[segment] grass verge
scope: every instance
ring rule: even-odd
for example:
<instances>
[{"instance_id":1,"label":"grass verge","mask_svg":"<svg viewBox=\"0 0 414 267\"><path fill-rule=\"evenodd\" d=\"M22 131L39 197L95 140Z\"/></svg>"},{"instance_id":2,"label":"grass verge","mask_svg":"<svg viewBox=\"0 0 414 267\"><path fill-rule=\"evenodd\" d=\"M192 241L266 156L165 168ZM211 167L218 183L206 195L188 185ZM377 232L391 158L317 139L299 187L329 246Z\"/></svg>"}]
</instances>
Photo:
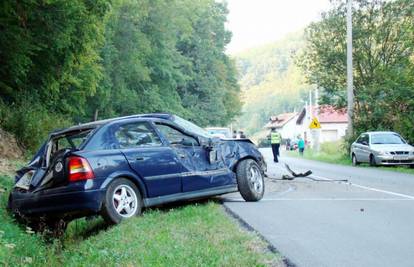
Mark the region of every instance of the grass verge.
<instances>
[{"instance_id":1,"label":"grass verge","mask_svg":"<svg viewBox=\"0 0 414 267\"><path fill-rule=\"evenodd\" d=\"M189 204L161 209L154 209L145 211L143 216L128 220L117 226L107 227L101 219L95 219L91 220L81 219L71 222L64 236L58 239L47 242L43 236L34 233L22 225L18 225L5 209L7 201L8 192L12 185L12 179L8 176L0 175L0 265L5 266L54 266L58 265L71 266L223 266L283 266L282 257L267 250L267 244L253 233L243 230L233 219L228 216L219 204L212 202Z\"/></svg>"}]
</instances>

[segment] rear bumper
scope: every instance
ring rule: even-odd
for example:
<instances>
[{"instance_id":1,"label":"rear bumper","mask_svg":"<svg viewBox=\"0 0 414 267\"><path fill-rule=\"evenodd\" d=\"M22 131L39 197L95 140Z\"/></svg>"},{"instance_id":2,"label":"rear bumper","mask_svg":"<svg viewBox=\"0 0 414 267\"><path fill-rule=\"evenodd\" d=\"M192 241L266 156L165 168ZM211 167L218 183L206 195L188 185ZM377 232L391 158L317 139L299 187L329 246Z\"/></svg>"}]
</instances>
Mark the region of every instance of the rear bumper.
<instances>
[{"instance_id":1,"label":"rear bumper","mask_svg":"<svg viewBox=\"0 0 414 267\"><path fill-rule=\"evenodd\" d=\"M45 215L60 216L63 214L69 214L75 217L77 214L81 215L91 213L96 213L100 211L106 190L100 189L95 190L76 191L68 192L64 192L53 194L45 194L41 192L34 193L30 192L21 192L14 190L10 195L9 204L9 208L15 213L27 216Z\"/></svg>"}]
</instances>

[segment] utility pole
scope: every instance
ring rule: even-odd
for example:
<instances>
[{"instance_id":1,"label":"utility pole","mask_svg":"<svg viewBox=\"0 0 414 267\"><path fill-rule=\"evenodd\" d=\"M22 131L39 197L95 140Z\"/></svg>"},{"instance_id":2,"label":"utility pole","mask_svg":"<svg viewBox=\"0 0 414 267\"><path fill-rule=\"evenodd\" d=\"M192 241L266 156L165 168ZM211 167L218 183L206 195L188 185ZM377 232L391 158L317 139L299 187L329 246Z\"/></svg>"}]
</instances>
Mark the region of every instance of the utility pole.
<instances>
[{"instance_id":1,"label":"utility pole","mask_svg":"<svg viewBox=\"0 0 414 267\"><path fill-rule=\"evenodd\" d=\"M313 118L313 114L312 110L313 112L312 108L313 110L312 103L312 88L309 92L309 117L311 121Z\"/></svg>"},{"instance_id":2,"label":"utility pole","mask_svg":"<svg viewBox=\"0 0 414 267\"><path fill-rule=\"evenodd\" d=\"M316 88L315 91L315 116L319 121L319 95L318 88Z\"/></svg>"},{"instance_id":3,"label":"utility pole","mask_svg":"<svg viewBox=\"0 0 414 267\"><path fill-rule=\"evenodd\" d=\"M352 0L347 0L347 111L348 123L347 134L350 138L353 133L353 120L352 122L353 116L354 101L353 82L353 68L352 49L353 51L352 44Z\"/></svg>"}]
</instances>

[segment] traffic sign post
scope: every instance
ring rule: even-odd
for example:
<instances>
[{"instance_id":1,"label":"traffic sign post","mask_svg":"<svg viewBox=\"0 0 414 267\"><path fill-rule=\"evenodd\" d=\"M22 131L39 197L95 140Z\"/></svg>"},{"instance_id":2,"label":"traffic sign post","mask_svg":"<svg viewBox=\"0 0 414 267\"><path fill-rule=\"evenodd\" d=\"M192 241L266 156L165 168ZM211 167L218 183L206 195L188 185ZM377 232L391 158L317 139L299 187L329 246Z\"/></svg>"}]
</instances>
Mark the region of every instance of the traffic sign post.
<instances>
[{"instance_id":1,"label":"traffic sign post","mask_svg":"<svg viewBox=\"0 0 414 267\"><path fill-rule=\"evenodd\" d=\"M321 127L320 123L316 117L313 117L313 118L309 126L310 129L320 129Z\"/></svg>"},{"instance_id":2,"label":"traffic sign post","mask_svg":"<svg viewBox=\"0 0 414 267\"><path fill-rule=\"evenodd\" d=\"M321 127L320 123L316 117L313 117L313 118L309 126L309 127L311 131L312 141L313 141L312 144L313 150L319 153L320 149L320 141L319 143Z\"/></svg>"}]
</instances>

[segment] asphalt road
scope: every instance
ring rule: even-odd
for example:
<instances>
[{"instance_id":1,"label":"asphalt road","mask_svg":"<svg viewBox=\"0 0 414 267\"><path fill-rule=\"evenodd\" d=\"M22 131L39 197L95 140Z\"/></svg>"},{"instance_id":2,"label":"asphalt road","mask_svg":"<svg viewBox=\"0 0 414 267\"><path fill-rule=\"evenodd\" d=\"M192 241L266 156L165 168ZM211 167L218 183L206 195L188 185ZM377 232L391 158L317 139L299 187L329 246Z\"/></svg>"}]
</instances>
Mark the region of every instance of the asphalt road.
<instances>
[{"instance_id":1,"label":"asphalt road","mask_svg":"<svg viewBox=\"0 0 414 267\"><path fill-rule=\"evenodd\" d=\"M324 181L313 181L301 178L293 181L267 180L265 197L259 202L253 203L244 202L238 194L224 196L226 206L259 232L296 266L407 266L414 266L414 175L405 174L371 168L344 166L282 156L281 163L272 163L270 149L263 149L263 153L267 159L269 177L281 178L282 174L286 174L284 163L289 164L294 171L313 170L313 177ZM335 182L328 179L348 179L350 182Z\"/></svg>"}]
</instances>

